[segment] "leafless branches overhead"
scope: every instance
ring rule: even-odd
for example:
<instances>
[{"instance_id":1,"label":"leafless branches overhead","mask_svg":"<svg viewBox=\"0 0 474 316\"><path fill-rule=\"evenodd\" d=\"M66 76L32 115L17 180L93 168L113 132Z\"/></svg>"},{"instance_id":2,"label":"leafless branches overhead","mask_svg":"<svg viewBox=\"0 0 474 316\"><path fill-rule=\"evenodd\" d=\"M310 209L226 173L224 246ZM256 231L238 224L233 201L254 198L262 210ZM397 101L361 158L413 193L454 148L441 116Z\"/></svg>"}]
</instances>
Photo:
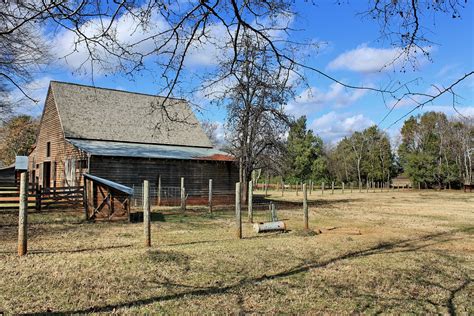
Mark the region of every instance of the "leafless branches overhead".
<instances>
[{"instance_id":1,"label":"leafless branches overhead","mask_svg":"<svg viewBox=\"0 0 474 316\"><path fill-rule=\"evenodd\" d=\"M37 68L48 61L48 46L40 39L56 34L69 34L74 39L71 48L59 57L69 64L73 55L78 54L84 58L77 64L73 64L77 71L88 71L92 74L99 72L106 73L121 73L127 76L133 76L146 69L149 63L156 65L161 79L158 93L168 98L176 94L182 83L187 60L200 46L212 44L220 53L220 58L227 62L227 73L217 68L215 81L225 80L230 77L239 61L239 50L244 36L250 36L266 47L278 66L277 72L285 73L291 70L293 76L303 78L307 72L317 73L325 78L349 89L360 89L378 93L385 99L398 100L417 96L421 93L412 90L408 82L383 87L363 86L345 82L321 69L311 66L293 53L295 46L311 49L310 44L296 41L290 37L293 33L290 22L297 14L292 0L205 0L199 1L147 0L143 1L135 0L92 1L76 0L42 0L38 1L13 1L0 3L0 78L2 84L18 89L28 95L23 88ZM423 1L419 0L370 0L364 15L372 18L379 23L381 33L391 45L402 48L396 58L410 64L417 55L413 53L419 51L429 56L431 41L427 34L428 17L443 14L458 18L464 6L464 1L454 0ZM432 96L431 101L442 95L453 92L455 82ZM463 80L474 73L470 72L459 79ZM309 6L318 1L304 3Z\"/></svg>"}]
</instances>

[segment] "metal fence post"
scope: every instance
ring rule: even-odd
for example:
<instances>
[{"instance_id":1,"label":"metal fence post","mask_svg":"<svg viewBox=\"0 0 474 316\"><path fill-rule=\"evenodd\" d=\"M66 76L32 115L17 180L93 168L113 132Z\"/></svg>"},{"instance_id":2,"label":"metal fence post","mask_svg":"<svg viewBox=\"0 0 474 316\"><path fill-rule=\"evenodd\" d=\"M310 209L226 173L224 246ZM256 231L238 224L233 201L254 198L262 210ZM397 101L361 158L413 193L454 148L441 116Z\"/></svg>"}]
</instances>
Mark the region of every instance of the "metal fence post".
<instances>
[{"instance_id":1,"label":"metal fence post","mask_svg":"<svg viewBox=\"0 0 474 316\"><path fill-rule=\"evenodd\" d=\"M184 177L181 177L180 192L181 203L180 206L182 211L185 211L186 207L185 202L185 192L184 181Z\"/></svg>"},{"instance_id":2,"label":"metal fence post","mask_svg":"<svg viewBox=\"0 0 474 316\"><path fill-rule=\"evenodd\" d=\"M209 188L208 205L209 213L212 213L212 206L213 208L212 201L213 190L212 186L213 184L213 180L211 179L209 179Z\"/></svg>"},{"instance_id":3,"label":"metal fence post","mask_svg":"<svg viewBox=\"0 0 474 316\"><path fill-rule=\"evenodd\" d=\"M252 180L248 182L248 217L249 223L253 223L253 182Z\"/></svg>"},{"instance_id":4,"label":"metal fence post","mask_svg":"<svg viewBox=\"0 0 474 316\"><path fill-rule=\"evenodd\" d=\"M303 184L303 202L304 220L304 229L307 230L309 229L308 216L308 211L307 194L307 189L306 184L307 183Z\"/></svg>"},{"instance_id":5,"label":"metal fence post","mask_svg":"<svg viewBox=\"0 0 474 316\"><path fill-rule=\"evenodd\" d=\"M242 239L242 230L241 209L241 186L240 182L237 182L235 186L235 203L236 223L236 232L237 238Z\"/></svg>"},{"instance_id":6,"label":"metal fence post","mask_svg":"<svg viewBox=\"0 0 474 316\"><path fill-rule=\"evenodd\" d=\"M149 189L149 184L148 180L144 180L143 185L143 220L144 224L145 246L147 247L151 247L151 231L150 210Z\"/></svg>"},{"instance_id":7,"label":"metal fence post","mask_svg":"<svg viewBox=\"0 0 474 316\"><path fill-rule=\"evenodd\" d=\"M161 190L162 185L161 180L161 175L159 175L158 179L157 196L157 205L160 206L161 204L161 194L162 188Z\"/></svg>"}]
</instances>

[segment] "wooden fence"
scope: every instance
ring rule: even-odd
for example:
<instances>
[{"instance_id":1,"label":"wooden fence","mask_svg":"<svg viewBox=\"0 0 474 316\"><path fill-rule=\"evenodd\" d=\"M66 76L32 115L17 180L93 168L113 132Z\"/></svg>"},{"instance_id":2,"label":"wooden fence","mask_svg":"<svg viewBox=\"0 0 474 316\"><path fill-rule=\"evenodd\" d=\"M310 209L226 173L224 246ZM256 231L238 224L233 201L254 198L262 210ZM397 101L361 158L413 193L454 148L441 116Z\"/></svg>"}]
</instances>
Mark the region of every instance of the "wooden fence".
<instances>
[{"instance_id":1,"label":"wooden fence","mask_svg":"<svg viewBox=\"0 0 474 316\"><path fill-rule=\"evenodd\" d=\"M81 186L69 187L36 188L34 193L35 199L35 210L40 211L44 208L55 208L66 207L68 208L79 207L83 205L83 187Z\"/></svg>"},{"instance_id":2,"label":"wooden fence","mask_svg":"<svg viewBox=\"0 0 474 316\"><path fill-rule=\"evenodd\" d=\"M29 209L34 209L37 211L41 211L42 209L59 208L63 207L66 208L72 208L81 207L83 204L83 187L61 187L43 188L40 186L34 185L36 186L30 185L29 187L28 202ZM12 186L10 187L0 187L0 209L17 209L19 205L19 191L17 187Z\"/></svg>"}]
</instances>

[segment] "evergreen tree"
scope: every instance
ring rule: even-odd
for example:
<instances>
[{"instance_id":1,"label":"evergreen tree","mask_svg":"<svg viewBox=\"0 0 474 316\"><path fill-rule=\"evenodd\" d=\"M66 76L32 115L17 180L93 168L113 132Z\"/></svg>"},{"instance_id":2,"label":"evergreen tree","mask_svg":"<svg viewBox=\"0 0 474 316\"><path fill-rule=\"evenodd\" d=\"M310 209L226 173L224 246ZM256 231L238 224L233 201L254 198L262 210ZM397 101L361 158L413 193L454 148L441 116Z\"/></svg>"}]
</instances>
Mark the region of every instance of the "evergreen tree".
<instances>
[{"instance_id":1,"label":"evergreen tree","mask_svg":"<svg viewBox=\"0 0 474 316\"><path fill-rule=\"evenodd\" d=\"M312 130L308 130L306 126L306 117L302 116L291 125L287 141L287 166L286 179L293 182L299 182L307 180L314 176L323 177L326 169L326 163L323 157L323 142L321 138L313 134Z\"/></svg>"}]
</instances>

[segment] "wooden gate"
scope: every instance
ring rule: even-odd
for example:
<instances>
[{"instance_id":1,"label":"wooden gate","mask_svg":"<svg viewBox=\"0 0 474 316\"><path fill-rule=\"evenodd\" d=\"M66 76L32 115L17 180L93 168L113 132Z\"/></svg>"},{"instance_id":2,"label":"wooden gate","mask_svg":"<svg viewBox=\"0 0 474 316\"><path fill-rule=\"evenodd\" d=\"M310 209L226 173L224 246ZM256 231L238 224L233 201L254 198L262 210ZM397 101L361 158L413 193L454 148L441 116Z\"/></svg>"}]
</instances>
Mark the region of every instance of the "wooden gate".
<instances>
[{"instance_id":1,"label":"wooden gate","mask_svg":"<svg viewBox=\"0 0 474 316\"><path fill-rule=\"evenodd\" d=\"M40 188L36 190L35 199L35 207L38 211L44 208L58 208L62 207L69 208L81 207L83 202L83 187L77 186L72 186L70 187L64 187Z\"/></svg>"}]
</instances>

